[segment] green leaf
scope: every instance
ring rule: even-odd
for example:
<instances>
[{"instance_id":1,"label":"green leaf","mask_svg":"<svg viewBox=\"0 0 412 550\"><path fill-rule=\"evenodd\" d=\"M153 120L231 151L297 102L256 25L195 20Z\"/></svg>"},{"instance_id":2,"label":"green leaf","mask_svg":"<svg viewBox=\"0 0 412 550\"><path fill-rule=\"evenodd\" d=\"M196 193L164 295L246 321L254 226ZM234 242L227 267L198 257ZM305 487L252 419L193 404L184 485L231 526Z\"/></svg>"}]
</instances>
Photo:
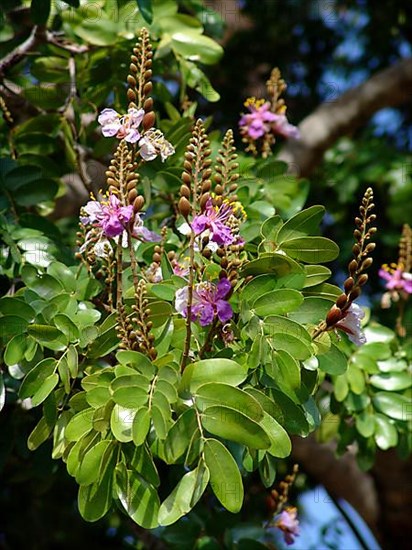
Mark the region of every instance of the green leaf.
<instances>
[{"instance_id":1,"label":"green leaf","mask_svg":"<svg viewBox=\"0 0 412 550\"><path fill-rule=\"evenodd\" d=\"M249 262L245 266L240 272L240 277L246 277L251 275L272 274L276 275L278 277L283 277L287 275L304 273L302 268L298 263L284 255L277 253L267 254Z\"/></svg>"},{"instance_id":2,"label":"green leaf","mask_svg":"<svg viewBox=\"0 0 412 550\"><path fill-rule=\"evenodd\" d=\"M324 319L331 306L330 301L324 298L321 298L310 296L305 298L303 304L295 311L288 316L301 324L312 324L317 325L320 321Z\"/></svg>"},{"instance_id":3,"label":"green leaf","mask_svg":"<svg viewBox=\"0 0 412 550\"><path fill-rule=\"evenodd\" d=\"M58 184L55 180L48 178L43 178L39 180L36 180L34 184L31 183L20 187L13 195L13 199L21 206L33 206L46 201L50 200L54 198L59 188Z\"/></svg>"},{"instance_id":4,"label":"green leaf","mask_svg":"<svg viewBox=\"0 0 412 550\"><path fill-rule=\"evenodd\" d=\"M31 18L36 25L44 25L47 21L50 14L51 6L51 0L32 0L31 3L30 10L31 14Z\"/></svg>"},{"instance_id":5,"label":"green leaf","mask_svg":"<svg viewBox=\"0 0 412 550\"><path fill-rule=\"evenodd\" d=\"M2 341L7 341L14 336L19 335L25 332L28 324L26 320L21 317L14 315L6 315L0 318L0 337L4 340Z\"/></svg>"},{"instance_id":6,"label":"green leaf","mask_svg":"<svg viewBox=\"0 0 412 550\"><path fill-rule=\"evenodd\" d=\"M139 11L147 23L151 24L153 20L153 15L152 0L136 0Z\"/></svg>"},{"instance_id":7,"label":"green leaf","mask_svg":"<svg viewBox=\"0 0 412 550\"><path fill-rule=\"evenodd\" d=\"M315 233L318 231L319 225L325 213L325 208L319 205L315 205L301 211L288 220L283 226L279 232L278 237L278 242L281 244L287 241L306 235Z\"/></svg>"},{"instance_id":8,"label":"green leaf","mask_svg":"<svg viewBox=\"0 0 412 550\"><path fill-rule=\"evenodd\" d=\"M137 412L134 418L132 428L132 437L133 441L136 446L142 445L146 439L150 428L150 413L147 407L141 407Z\"/></svg>"},{"instance_id":9,"label":"green leaf","mask_svg":"<svg viewBox=\"0 0 412 550\"><path fill-rule=\"evenodd\" d=\"M23 334L20 334L13 337L8 343L5 350L4 355L4 361L7 366L11 366L21 362L24 357L26 349L27 339L27 335Z\"/></svg>"},{"instance_id":10,"label":"green leaf","mask_svg":"<svg viewBox=\"0 0 412 550\"><path fill-rule=\"evenodd\" d=\"M296 290L286 289L278 289L266 293L255 300L252 306L256 315L263 317L268 315L285 314L297 309L303 302L303 295Z\"/></svg>"},{"instance_id":11,"label":"green leaf","mask_svg":"<svg viewBox=\"0 0 412 550\"><path fill-rule=\"evenodd\" d=\"M361 369L352 363L350 363L346 374L349 385L352 392L358 395L362 394L365 389L366 380L365 382L365 376Z\"/></svg>"},{"instance_id":12,"label":"green leaf","mask_svg":"<svg viewBox=\"0 0 412 550\"><path fill-rule=\"evenodd\" d=\"M103 458L109 448L112 446L114 451L115 447L112 440L104 440L99 442L88 450L83 457L76 473L76 480L79 485L89 485L97 481L99 477Z\"/></svg>"},{"instance_id":13,"label":"green leaf","mask_svg":"<svg viewBox=\"0 0 412 550\"><path fill-rule=\"evenodd\" d=\"M72 417L66 428L65 436L68 441L77 441L79 440L92 429L92 421L94 413L94 408L89 408L79 412Z\"/></svg>"},{"instance_id":14,"label":"green leaf","mask_svg":"<svg viewBox=\"0 0 412 550\"><path fill-rule=\"evenodd\" d=\"M279 230L282 228L283 222L279 215L274 216L269 218L262 224L261 231L262 236L268 241L272 241L275 245L277 242Z\"/></svg>"},{"instance_id":15,"label":"green leaf","mask_svg":"<svg viewBox=\"0 0 412 550\"><path fill-rule=\"evenodd\" d=\"M62 314L57 314L53 319L53 321L56 326L67 338L69 342L77 341L79 337L79 331L77 326L73 322L68 315Z\"/></svg>"},{"instance_id":16,"label":"green leaf","mask_svg":"<svg viewBox=\"0 0 412 550\"><path fill-rule=\"evenodd\" d=\"M142 477L134 471L127 469L123 463L119 463L116 467L115 474L115 492L126 512L132 519L132 520L145 529L152 529L158 526L158 515L160 504L159 498L155 488Z\"/></svg>"},{"instance_id":17,"label":"green leaf","mask_svg":"<svg viewBox=\"0 0 412 550\"><path fill-rule=\"evenodd\" d=\"M327 283L322 283L311 287L303 292L305 296L323 298L335 302L337 297L339 297L342 293L342 291L338 286Z\"/></svg>"},{"instance_id":18,"label":"green leaf","mask_svg":"<svg viewBox=\"0 0 412 550\"><path fill-rule=\"evenodd\" d=\"M28 304L20 299L13 297L4 296L0 301L0 312L4 315L11 315L15 316L20 317L30 323L34 320L36 314L34 309Z\"/></svg>"},{"instance_id":19,"label":"green leaf","mask_svg":"<svg viewBox=\"0 0 412 550\"><path fill-rule=\"evenodd\" d=\"M319 368L324 372L334 375L338 375L342 374L347 371L348 365L348 360L344 354L333 343L328 352L324 354L318 356Z\"/></svg>"},{"instance_id":20,"label":"green leaf","mask_svg":"<svg viewBox=\"0 0 412 550\"><path fill-rule=\"evenodd\" d=\"M331 261L337 258L339 254L339 248L332 240L322 237L299 237L287 241L282 244L282 250L292 258L296 259L303 262L316 264Z\"/></svg>"},{"instance_id":21,"label":"green leaf","mask_svg":"<svg viewBox=\"0 0 412 550\"><path fill-rule=\"evenodd\" d=\"M291 441L286 431L272 416L265 412L264 417L260 422L260 424L265 430L271 442L271 446L266 451L271 455L280 458L285 458L291 454Z\"/></svg>"},{"instance_id":22,"label":"green leaf","mask_svg":"<svg viewBox=\"0 0 412 550\"><path fill-rule=\"evenodd\" d=\"M111 414L110 423L110 427L113 434L116 439L121 442L127 442L132 441L132 429L134 417L136 413L136 410L120 406L121 405L116 404L113 409Z\"/></svg>"},{"instance_id":23,"label":"green leaf","mask_svg":"<svg viewBox=\"0 0 412 550\"><path fill-rule=\"evenodd\" d=\"M44 383L57 369L57 361L53 358L46 358L39 362L27 375L23 381L19 391L19 395L21 399L31 397L39 391Z\"/></svg>"},{"instance_id":24,"label":"green leaf","mask_svg":"<svg viewBox=\"0 0 412 550\"><path fill-rule=\"evenodd\" d=\"M375 424L375 428L374 437L377 445L381 450L386 450L397 445L398 441L398 433L392 421L386 416L378 413L374 418Z\"/></svg>"},{"instance_id":25,"label":"green leaf","mask_svg":"<svg viewBox=\"0 0 412 550\"><path fill-rule=\"evenodd\" d=\"M373 406L379 411L394 419L406 421L410 415L410 399L402 395L385 392L377 392L372 398Z\"/></svg>"},{"instance_id":26,"label":"green leaf","mask_svg":"<svg viewBox=\"0 0 412 550\"><path fill-rule=\"evenodd\" d=\"M202 462L194 470L185 474L172 492L161 505L159 510L158 519L160 525L165 526L173 524L181 517L187 514L195 505L202 495L208 483L210 474L206 465Z\"/></svg>"},{"instance_id":27,"label":"green leaf","mask_svg":"<svg viewBox=\"0 0 412 550\"><path fill-rule=\"evenodd\" d=\"M223 48L216 42L210 38L201 34L195 29L188 29L183 32L176 32L171 35L171 48L176 54L181 56L190 61L199 62L205 64L212 64L217 63L223 54Z\"/></svg>"},{"instance_id":28,"label":"green leaf","mask_svg":"<svg viewBox=\"0 0 412 550\"><path fill-rule=\"evenodd\" d=\"M393 372L389 373L376 374L370 377L369 381L376 388L388 391L394 391L403 390L409 388L412 384L411 375L407 372Z\"/></svg>"},{"instance_id":29,"label":"green leaf","mask_svg":"<svg viewBox=\"0 0 412 550\"><path fill-rule=\"evenodd\" d=\"M303 269L298 273L294 273L278 278L271 275L260 275L255 277L247 283L242 292L241 298L251 304L261 296L273 290L285 287L299 290L303 286L304 276Z\"/></svg>"},{"instance_id":30,"label":"green leaf","mask_svg":"<svg viewBox=\"0 0 412 550\"><path fill-rule=\"evenodd\" d=\"M116 453L112 452L111 446L102 462L99 478L97 482L86 486L80 486L78 496L78 505L80 513L85 520L92 522L96 521L104 516L110 508L112 501L114 469L116 465Z\"/></svg>"},{"instance_id":31,"label":"green leaf","mask_svg":"<svg viewBox=\"0 0 412 550\"><path fill-rule=\"evenodd\" d=\"M320 265L304 265L306 276L304 284L304 288L311 287L322 283L329 279L331 275L331 270L324 266Z\"/></svg>"},{"instance_id":32,"label":"green leaf","mask_svg":"<svg viewBox=\"0 0 412 550\"><path fill-rule=\"evenodd\" d=\"M261 449L266 449L270 447L271 443L269 438L264 429L257 423L241 412L226 406L219 405L209 407L203 412L201 421L204 428L213 434L225 439L239 443L252 448Z\"/></svg>"},{"instance_id":33,"label":"green leaf","mask_svg":"<svg viewBox=\"0 0 412 550\"><path fill-rule=\"evenodd\" d=\"M72 378L76 378L78 373L78 355L77 351L75 347L71 345L68 349L67 354L67 361L70 374Z\"/></svg>"},{"instance_id":34,"label":"green leaf","mask_svg":"<svg viewBox=\"0 0 412 550\"><path fill-rule=\"evenodd\" d=\"M35 427L31 433L28 438L28 442L27 442L29 450L34 451L43 443L48 439L53 429L53 425L48 423L45 417L43 416Z\"/></svg>"},{"instance_id":35,"label":"green leaf","mask_svg":"<svg viewBox=\"0 0 412 550\"><path fill-rule=\"evenodd\" d=\"M265 322L264 329L271 343L276 350L284 350L299 360L304 360L310 357L313 353L311 339L308 333L300 324L285 317L272 315L265 318Z\"/></svg>"},{"instance_id":36,"label":"green leaf","mask_svg":"<svg viewBox=\"0 0 412 550\"><path fill-rule=\"evenodd\" d=\"M374 423L375 416L365 411L361 411L355 418L357 431L365 438L372 436L375 430L375 421Z\"/></svg>"},{"instance_id":37,"label":"green leaf","mask_svg":"<svg viewBox=\"0 0 412 550\"><path fill-rule=\"evenodd\" d=\"M50 394L54 389L57 385L59 381L59 377L57 373L53 373L48 377L44 380L41 386L31 398L32 406L35 407L42 403Z\"/></svg>"},{"instance_id":38,"label":"green leaf","mask_svg":"<svg viewBox=\"0 0 412 550\"><path fill-rule=\"evenodd\" d=\"M56 261L54 261L49 265L46 272L59 281L67 292L71 293L75 291L77 285L75 276L71 269L64 264Z\"/></svg>"},{"instance_id":39,"label":"green leaf","mask_svg":"<svg viewBox=\"0 0 412 550\"><path fill-rule=\"evenodd\" d=\"M211 438L204 441L204 453L205 461L210 473L210 484L214 493L222 505L228 510L233 513L239 512L242 506L244 494L242 478L236 462L231 454L221 442Z\"/></svg>"},{"instance_id":40,"label":"green leaf","mask_svg":"<svg viewBox=\"0 0 412 550\"><path fill-rule=\"evenodd\" d=\"M258 401L249 394L238 388L218 382L212 382L202 385L197 389L195 398L197 405L201 411L209 407L222 404L236 411L238 411L252 420L259 422L263 417L263 410Z\"/></svg>"},{"instance_id":41,"label":"green leaf","mask_svg":"<svg viewBox=\"0 0 412 550\"><path fill-rule=\"evenodd\" d=\"M246 378L247 374L247 366L243 366L232 360L223 358L213 358L195 362L187 366L183 374L181 382L181 390L184 391L190 388L192 392L196 391L202 384L218 380L223 383L236 386L243 382Z\"/></svg>"},{"instance_id":42,"label":"green leaf","mask_svg":"<svg viewBox=\"0 0 412 550\"><path fill-rule=\"evenodd\" d=\"M176 463L179 459L185 453L189 446L192 437L197 428L196 414L194 409L190 408L181 415L169 430L163 444L163 451L164 459L167 464L171 464Z\"/></svg>"}]
</instances>

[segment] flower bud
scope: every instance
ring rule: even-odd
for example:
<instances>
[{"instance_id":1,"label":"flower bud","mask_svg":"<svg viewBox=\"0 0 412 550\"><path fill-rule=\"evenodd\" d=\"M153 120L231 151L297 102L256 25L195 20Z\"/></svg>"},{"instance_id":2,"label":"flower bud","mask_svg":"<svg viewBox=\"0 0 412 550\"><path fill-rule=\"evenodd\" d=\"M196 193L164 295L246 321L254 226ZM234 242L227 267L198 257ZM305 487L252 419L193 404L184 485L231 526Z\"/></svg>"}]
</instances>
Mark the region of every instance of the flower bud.
<instances>
[{"instance_id":1,"label":"flower bud","mask_svg":"<svg viewBox=\"0 0 412 550\"><path fill-rule=\"evenodd\" d=\"M340 309L335 305L333 305L331 309L329 311L326 317L326 322L327 326L334 326L342 317L342 313Z\"/></svg>"},{"instance_id":2,"label":"flower bud","mask_svg":"<svg viewBox=\"0 0 412 550\"><path fill-rule=\"evenodd\" d=\"M368 275L366 274L361 274L358 279L358 284L359 286L363 286L368 280Z\"/></svg>"},{"instance_id":3,"label":"flower bud","mask_svg":"<svg viewBox=\"0 0 412 550\"><path fill-rule=\"evenodd\" d=\"M180 190L180 194L181 196L186 198L189 199L190 195L190 191L189 187L185 185L181 185Z\"/></svg>"},{"instance_id":4,"label":"flower bud","mask_svg":"<svg viewBox=\"0 0 412 550\"><path fill-rule=\"evenodd\" d=\"M347 293L351 291L354 285L354 280L352 277L349 277L345 280L344 284L344 288Z\"/></svg>"},{"instance_id":5,"label":"flower bud","mask_svg":"<svg viewBox=\"0 0 412 550\"><path fill-rule=\"evenodd\" d=\"M144 200L143 196L139 195L135 198L133 205L134 212L139 212L142 208L144 204Z\"/></svg>"},{"instance_id":6,"label":"flower bud","mask_svg":"<svg viewBox=\"0 0 412 550\"><path fill-rule=\"evenodd\" d=\"M340 309L341 309L346 305L347 301L347 295L345 294L341 294L336 301L336 306Z\"/></svg>"},{"instance_id":7,"label":"flower bud","mask_svg":"<svg viewBox=\"0 0 412 550\"><path fill-rule=\"evenodd\" d=\"M155 114L153 111L149 111L144 115L142 123L144 130L147 130L153 127L155 123Z\"/></svg>"},{"instance_id":8,"label":"flower bud","mask_svg":"<svg viewBox=\"0 0 412 550\"><path fill-rule=\"evenodd\" d=\"M187 198L183 196L184 197L181 197L178 203L178 209L181 214L187 219L191 211L191 207L190 203Z\"/></svg>"}]
</instances>

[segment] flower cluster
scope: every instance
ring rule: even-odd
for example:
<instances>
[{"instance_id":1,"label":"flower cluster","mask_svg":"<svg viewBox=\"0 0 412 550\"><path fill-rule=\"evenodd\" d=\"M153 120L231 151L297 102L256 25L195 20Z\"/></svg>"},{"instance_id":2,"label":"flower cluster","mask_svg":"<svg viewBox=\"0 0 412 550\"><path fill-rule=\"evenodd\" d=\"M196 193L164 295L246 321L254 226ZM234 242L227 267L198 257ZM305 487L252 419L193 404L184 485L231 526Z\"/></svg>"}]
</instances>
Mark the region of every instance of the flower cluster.
<instances>
[{"instance_id":1,"label":"flower cluster","mask_svg":"<svg viewBox=\"0 0 412 550\"><path fill-rule=\"evenodd\" d=\"M85 226L90 226L89 230L86 234L85 242L80 252L84 251L89 245L92 240L94 243L94 253L99 257L105 257L112 254L113 249L108 239L117 239L121 236L122 244L127 242L127 234L126 229L133 220L133 224L130 228L132 236L143 241L155 242L160 240L160 236L144 227L141 217L133 211L133 206L129 205L122 205L118 197L113 194L109 194L105 200L99 201L94 199L88 202L81 210L80 221Z\"/></svg>"},{"instance_id":2,"label":"flower cluster","mask_svg":"<svg viewBox=\"0 0 412 550\"><path fill-rule=\"evenodd\" d=\"M385 263L379 271L379 276L386 281L385 288L389 291L384 294L382 301L382 307L389 307L392 300L396 302L403 293L406 297L410 294L412 294L412 274L404 271L402 263L397 264L393 263L390 266Z\"/></svg>"},{"instance_id":3,"label":"flower cluster","mask_svg":"<svg viewBox=\"0 0 412 550\"><path fill-rule=\"evenodd\" d=\"M226 278L221 278L217 284L209 282L202 282L195 285L193 289L193 293L191 309L191 320L199 322L201 326L205 326L209 325L214 321L216 317L224 324L231 319L233 314L233 310L227 299L232 289L230 281ZM188 307L189 287L185 286L176 292L175 301L175 310L186 318L188 314Z\"/></svg>"},{"instance_id":4,"label":"flower cluster","mask_svg":"<svg viewBox=\"0 0 412 550\"><path fill-rule=\"evenodd\" d=\"M279 135L284 137L298 139L300 135L298 128L289 123L284 113L276 114L271 111L271 106L270 102L252 97L244 103L245 107L249 109L249 113L242 114L239 124L241 135L254 140L262 138L267 134Z\"/></svg>"},{"instance_id":5,"label":"flower cluster","mask_svg":"<svg viewBox=\"0 0 412 550\"><path fill-rule=\"evenodd\" d=\"M138 128L142 121L145 111L142 109L129 108L127 114L121 115L114 110L115 109L105 108L98 117L98 121L102 128L102 132L103 136L108 137L116 136L119 139L123 139L130 143L136 143L141 137Z\"/></svg>"},{"instance_id":6,"label":"flower cluster","mask_svg":"<svg viewBox=\"0 0 412 550\"><path fill-rule=\"evenodd\" d=\"M286 507L279 515L275 521L274 525L283 532L285 542L289 545L294 543L294 537L298 536L300 532L299 526L299 522L297 518L297 511L296 507Z\"/></svg>"},{"instance_id":7,"label":"flower cluster","mask_svg":"<svg viewBox=\"0 0 412 550\"><path fill-rule=\"evenodd\" d=\"M146 161L153 161L159 154L163 163L170 155L174 154L175 150L171 143L166 140L162 132L157 129L151 128L142 135L138 129L143 119L145 113L143 109L138 109L131 107L126 115L121 115L113 109L104 109L98 117L98 121L102 128L102 134L106 137L110 137L115 136L119 139L123 139L127 142L132 143L138 142L140 148L139 153L142 158Z\"/></svg>"},{"instance_id":8,"label":"flower cluster","mask_svg":"<svg viewBox=\"0 0 412 550\"><path fill-rule=\"evenodd\" d=\"M202 213L194 216L191 227L196 236L208 237L209 241L215 243L219 246L227 246L233 244L244 244L238 234L239 223L246 217L243 208L239 202L231 202L225 199L220 206L214 205L212 198L209 198Z\"/></svg>"}]
</instances>

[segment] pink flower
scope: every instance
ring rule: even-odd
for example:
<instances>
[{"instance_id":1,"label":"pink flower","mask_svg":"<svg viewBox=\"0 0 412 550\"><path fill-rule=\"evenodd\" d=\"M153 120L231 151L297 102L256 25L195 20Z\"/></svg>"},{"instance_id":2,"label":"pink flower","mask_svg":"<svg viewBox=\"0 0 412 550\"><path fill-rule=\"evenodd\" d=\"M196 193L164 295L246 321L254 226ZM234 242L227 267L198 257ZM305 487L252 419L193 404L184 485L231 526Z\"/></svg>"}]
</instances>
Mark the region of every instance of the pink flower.
<instances>
[{"instance_id":1,"label":"pink flower","mask_svg":"<svg viewBox=\"0 0 412 550\"><path fill-rule=\"evenodd\" d=\"M258 100L255 98L250 98L244 103L250 112L242 115L239 124L242 134L254 140L261 138L266 134L280 135L287 138L293 138L298 139L300 135L299 129L289 123L285 114L276 114L271 111L271 106L268 101Z\"/></svg>"},{"instance_id":2,"label":"pink flower","mask_svg":"<svg viewBox=\"0 0 412 550\"><path fill-rule=\"evenodd\" d=\"M140 133L138 132L138 128L144 116L144 109L129 108L127 114L123 115L119 115L114 109L104 109L98 117L98 121L102 128L102 132L105 137L110 137L115 136L119 139L124 139L128 142L133 143L137 142L140 138Z\"/></svg>"},{"instance_id":3,"label":"pink flower","mask_svg":"<svg viewBox=\"0 0 412 550\"><path fill-rule=\"evenodd\" d=\"M300 132L298 128L288 122L287 117L283 114L278 115L274 115L278 118L273 122L272 126L272 130L274 134L278 134L286 138L290 138L299 139L300 137Z\"/></svg>"},{"instance_id":4,"label":"pink flower","mask_svg":"<svg viewBox=\"0 0 412 550\"><path fill-rule=\"evenodd\" d=\"M191 313L192 321L199 321L201 326L206 326L211 324L216 316L222 323L226 323L233 316L233 311L229 302L225 299L231 291L231 284L227 278L221 278L217 284L206 282L199 283L194 286ZM185 317L187 316L188 298L189 288L187 286L177 290L175 298L175 305L176 311Z\"/></svg>"},{"instance_id":5,"label":"pink flower","mask_svg":"<svg viewBox=\"0 0 412 550\"><path fill-rule=\"evenodd\" d=\"M211 197L207 202L203 213L195 216L191 224L191 227L197 237L205 231L209 231L209 240L219 245L241 244L242 242L237 234L238 228L236 223L230 225L230 221L236 220L235 213L235 208L241 211L242 216L245 216L244 212L239 203L231 204L228 200L224 200L220 207L214 206Z\"/></svg>"},{"instance_id":6,"label":"pink flower","mask_svg":"<svg viewBox=\"0 0 412 550\"><path fill-rule=\"evenodd\" d=\"M87 215L81 215L80 219L83 224L95 224L102 229L104 236L112 238L122 234L126 226L133 216L133 205L121 206L120 200L116 196L112 194L107 201L103 202L94 201L89 201L83 208L83 213Z\"/></svg>"},{"instance_id":7,"label":"pink flower","mask_svg":"<svg viewBox=\"0 0 412 550\"><path fill-rule=\"evenodd\" d=\"M140 150L139 151L141 157L146 161L153 161L159 154L163 163L169 155L174 154L175 150L171 143L166 140L161 130L150 128L139 141Z\"/></svg>"},{"instance_id":8,"label":"pink flower","mask_svg":"<svg viewBox=\"0 0 412 550\"><path fill-rule=\"evenodd\" d=\"M270 123L275 121L277 116L269 110L271 106L269 102L262 102L262 100L257 101L253 98L249 98L251 99L245 102L245 106L249 109L250 113L243 114L239 122L239 125L243 131L249 135L249 137L255 140L270 132L271 127Z\"/></svg>"},{"instance_id":9,"label":"pink flower","mask_svg":"<svg viewBox=\"0 0 412 550\"><path fill-rule=\"evenodd\" d=\"M401 265L393 264L389 266L385 263L379 271L379 276L387 281L385 285L386 289L391 290L399 291L403 291L408 294L412 294L412 274L404 272Z\"/></svg>"},{"instance_id":10,"label":"pink flower","mask_svg":"<svg viewBox=\"0 0 412 550\"><path fill-rule=\"evenodd\" d=\"M361 329L361 321L365 315L364 311L356 304L352 303L348 309L344 313L344 317L337 323L336 323L335 327L347 333L350 340L355 344L359 346L366 343L366 339L365 335Z\"/></svg>"},{"instance_id":11,"label":"pink flower","mask_svg":"<svg viewBox=\"0 0 412 550\"><path fill-rule=\"evenodd\" d=\"M296 507L287 507L280 513L275 523L275 526L280 529L283 533L284 538L286 543L289 545L294 543L294 537L299 535L300 532L299 527L299 522L297 518L297 511Z\"/></svg>"}]
</instances>

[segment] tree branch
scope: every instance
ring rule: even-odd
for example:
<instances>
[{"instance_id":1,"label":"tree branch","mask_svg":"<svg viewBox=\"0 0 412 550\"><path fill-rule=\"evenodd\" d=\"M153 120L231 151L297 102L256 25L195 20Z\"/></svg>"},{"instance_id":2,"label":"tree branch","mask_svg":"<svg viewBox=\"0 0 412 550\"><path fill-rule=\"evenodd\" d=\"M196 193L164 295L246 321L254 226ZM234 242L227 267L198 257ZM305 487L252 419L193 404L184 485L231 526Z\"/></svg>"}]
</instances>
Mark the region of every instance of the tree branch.
<instances>
[{"instance_id":1,"label":"tree branch","mask_svg":"<svg viewBox=\"0 0 412 550\"><path fill-rule=\"evenodd\" d=\"M0 78L3 78L7 70L22 60L25 56L36 48L38 44L46 40L46 28L43 26L34 26L30 35L26 40L10 52L2 59L0 61Z\"/></svg>"},{"instance_id":2,"label":"tree branch","mask_svg":"<svg viewBox=\"0 0 412 550\"><path fill-rule=\"evenodd\" d=\"M290 172L303 176L308 176L321 161L326 150L330 148L340 137L347 135L366 123L374 113L385 107L394 107L410 101L412 93L412 58L407 58L390 67L379 72L360 85L344 93L335 101L321 104L316 110L303 120L299 126L302 138L298 140L289 140L282 149L278 158L288 163Z\"/></svg>"}]
</instances>

